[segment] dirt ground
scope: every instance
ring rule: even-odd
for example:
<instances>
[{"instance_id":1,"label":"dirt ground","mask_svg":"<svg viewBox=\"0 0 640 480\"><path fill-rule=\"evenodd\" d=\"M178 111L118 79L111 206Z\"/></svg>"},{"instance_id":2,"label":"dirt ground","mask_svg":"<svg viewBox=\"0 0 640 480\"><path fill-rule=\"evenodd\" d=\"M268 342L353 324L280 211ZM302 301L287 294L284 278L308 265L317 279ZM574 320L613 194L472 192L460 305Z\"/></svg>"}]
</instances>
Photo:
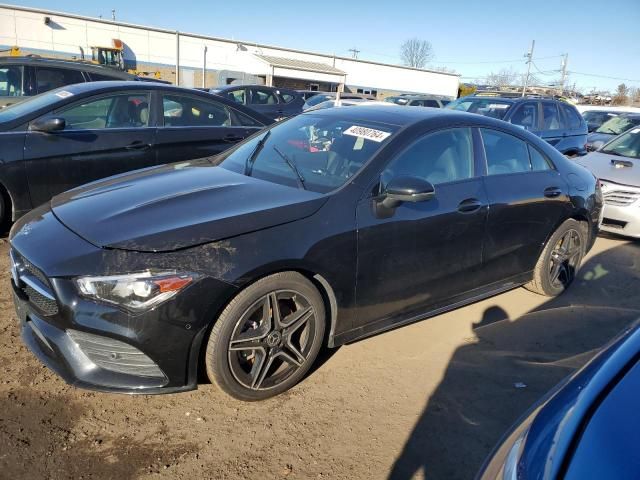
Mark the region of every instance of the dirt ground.
<instances>
[{"instance_id":1,"label":"dirt ground","mask_svg":"<svg viewBox=\"0 0 640 480\"><path fill-rule=\"evenodd\" d=\"M600 237L570 291L551 301L520 288L468 307L340 348L324 359L315 372L288 393L267 402L248 404L233 400L206 383L194 392L164 396L127 396L88 392L70 387L44 367L22 345L10 295L6 240L0 240L0 365L0 478L15 479L113 478L310 479L316 478L365 479L471 479L488 453L507 428L553 385L582 364L640 315L640 243ZM517 381L527 388L515 388Z\"/></svg>"}]
</instances>

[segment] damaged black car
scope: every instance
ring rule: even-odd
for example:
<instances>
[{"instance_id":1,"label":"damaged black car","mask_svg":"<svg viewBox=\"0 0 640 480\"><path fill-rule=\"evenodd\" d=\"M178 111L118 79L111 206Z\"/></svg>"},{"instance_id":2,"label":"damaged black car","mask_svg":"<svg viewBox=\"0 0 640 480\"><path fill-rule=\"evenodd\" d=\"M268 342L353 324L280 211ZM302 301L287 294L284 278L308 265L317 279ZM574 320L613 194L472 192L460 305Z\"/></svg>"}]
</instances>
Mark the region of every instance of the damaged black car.
<instances>
[{"instance_id":1,"label":"damaged black car","mask_svg":"<svg viewBox=\"0 0 640 480\"><path fill-rule=\"evenodd\" d=\"M70 383L85 388L124 393L163 393L195 389L201 372L228 394L243 400L260 400L287 390L305 377L322 347L334 347L448 310L522 285L543 295L559 295L570 285L598 230L603 202L596 178L535 135L497 120L461 112L376 105L304 113L264 130L219 156L150 168L105 179L62 193L17 221L10 234L13 293L25 343L40 360Z\"/></svg>"}]
</instances>

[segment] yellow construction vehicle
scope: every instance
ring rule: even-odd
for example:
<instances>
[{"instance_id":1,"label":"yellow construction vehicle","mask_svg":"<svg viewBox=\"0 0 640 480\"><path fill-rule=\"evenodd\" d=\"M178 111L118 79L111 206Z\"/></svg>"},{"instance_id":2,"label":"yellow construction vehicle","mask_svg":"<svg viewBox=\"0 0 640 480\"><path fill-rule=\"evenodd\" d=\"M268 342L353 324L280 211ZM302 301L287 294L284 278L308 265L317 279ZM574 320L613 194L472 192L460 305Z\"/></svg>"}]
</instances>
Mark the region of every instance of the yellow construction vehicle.
<instances>
[{"instance_id":1,"label":"yellow construction vehicle","mask_svg":"<svg viewBox=\"0 0 640 480\"><path fill-rule=\"evenodd\" d=\"M153 76L157 79L161 79L161 75L159 71L152 72L140 71L133 69L126 69L123 55L124 49L124 43L119 39L113 38L111 47L101 46L90 46L92 55L91 62L113 68L116 68L138 76Z\"/></svg>"},{"instance_id":2,"label":"yellow construction vehicle","mask_svg":"<svg viewBox=\"0 0 640 480\"><path fill-rule=\"evenodd\" d=\"M91 62L110 67L119 69L124 71L125 69L123 53L124 45L122 41L118 39L112 39L112 47L100 46L91 46Z\"/></svg>"}]
</instances>

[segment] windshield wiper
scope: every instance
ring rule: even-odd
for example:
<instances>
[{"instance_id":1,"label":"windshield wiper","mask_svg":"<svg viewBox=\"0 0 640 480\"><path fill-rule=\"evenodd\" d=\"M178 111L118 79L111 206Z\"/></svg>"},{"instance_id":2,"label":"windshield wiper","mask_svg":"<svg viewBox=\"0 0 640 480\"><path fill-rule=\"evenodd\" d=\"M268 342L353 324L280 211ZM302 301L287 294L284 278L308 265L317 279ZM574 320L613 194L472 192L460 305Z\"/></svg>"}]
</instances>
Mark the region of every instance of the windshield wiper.
<instances>
[{"instance_id":1,"label":"windshield wiper","mask_svg":"<svg viewBox=\"0 0 640 480\"><path fill-rule=\"evenodd\" d=\"M296 180L299 188L306 190L304 177L301 174L297 167L288 156L281 151L275 144L273 148L276 152L285 162L291 169L295 174L297 178Z\"/></svg>"},{"instance_id":2,"label":"windshield wiper","mask_svg":"<svg viewBox=\"0 0 640 480\"><path fill-rule=\"evenodd\" d=\"M626 156L618 152L611 150L602 150L602 154L603 153L611 155L624 157Z\"/></svg>"},{"instance_id":3,"label":"windshield wiper","mask_svg":"<svg viewBox=\"0 0 640 480\"><path fill-rule=\"evenodd\" d=\"M251 176L252 169L256 159L258 155L264 146L265 143L271 133L271 130L268 130L264 136L259 141L256 146L252 152L247 158L245 162L244 175Z\"/></svg>"}]
</instances>

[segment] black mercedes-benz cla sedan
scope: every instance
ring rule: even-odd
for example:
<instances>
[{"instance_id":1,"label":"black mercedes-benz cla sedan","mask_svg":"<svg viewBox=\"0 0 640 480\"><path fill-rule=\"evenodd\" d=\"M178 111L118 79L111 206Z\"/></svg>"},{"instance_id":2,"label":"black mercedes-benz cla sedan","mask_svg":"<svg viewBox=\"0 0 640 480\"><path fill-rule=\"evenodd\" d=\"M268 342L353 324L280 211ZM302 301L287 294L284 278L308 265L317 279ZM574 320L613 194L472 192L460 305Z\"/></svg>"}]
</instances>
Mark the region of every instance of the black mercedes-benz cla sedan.
<instances>
[{"instance_id":1,"label":"black mercedes-benz cla sedan","mask_svg":"<svg viewBox=\"0 0 640 480\"><path fill-rule=\"evenodd\" d=\"M559 295L572 281L597 232L603 203L596 178L535 135L497 120L461 112L365 104L347 109L334 108L300 115L262 131L219 156L159 166L98 181L61 194L16 222L10 234L14 296L24 340L37 357L70 383L87 388L128 393L161 393L195 389L201 368L226 393L243 400L260 400L285 391L303 378L323 345L333 347L442 312L521 285L544 295Z\"/></svg>"}]
</instances>

